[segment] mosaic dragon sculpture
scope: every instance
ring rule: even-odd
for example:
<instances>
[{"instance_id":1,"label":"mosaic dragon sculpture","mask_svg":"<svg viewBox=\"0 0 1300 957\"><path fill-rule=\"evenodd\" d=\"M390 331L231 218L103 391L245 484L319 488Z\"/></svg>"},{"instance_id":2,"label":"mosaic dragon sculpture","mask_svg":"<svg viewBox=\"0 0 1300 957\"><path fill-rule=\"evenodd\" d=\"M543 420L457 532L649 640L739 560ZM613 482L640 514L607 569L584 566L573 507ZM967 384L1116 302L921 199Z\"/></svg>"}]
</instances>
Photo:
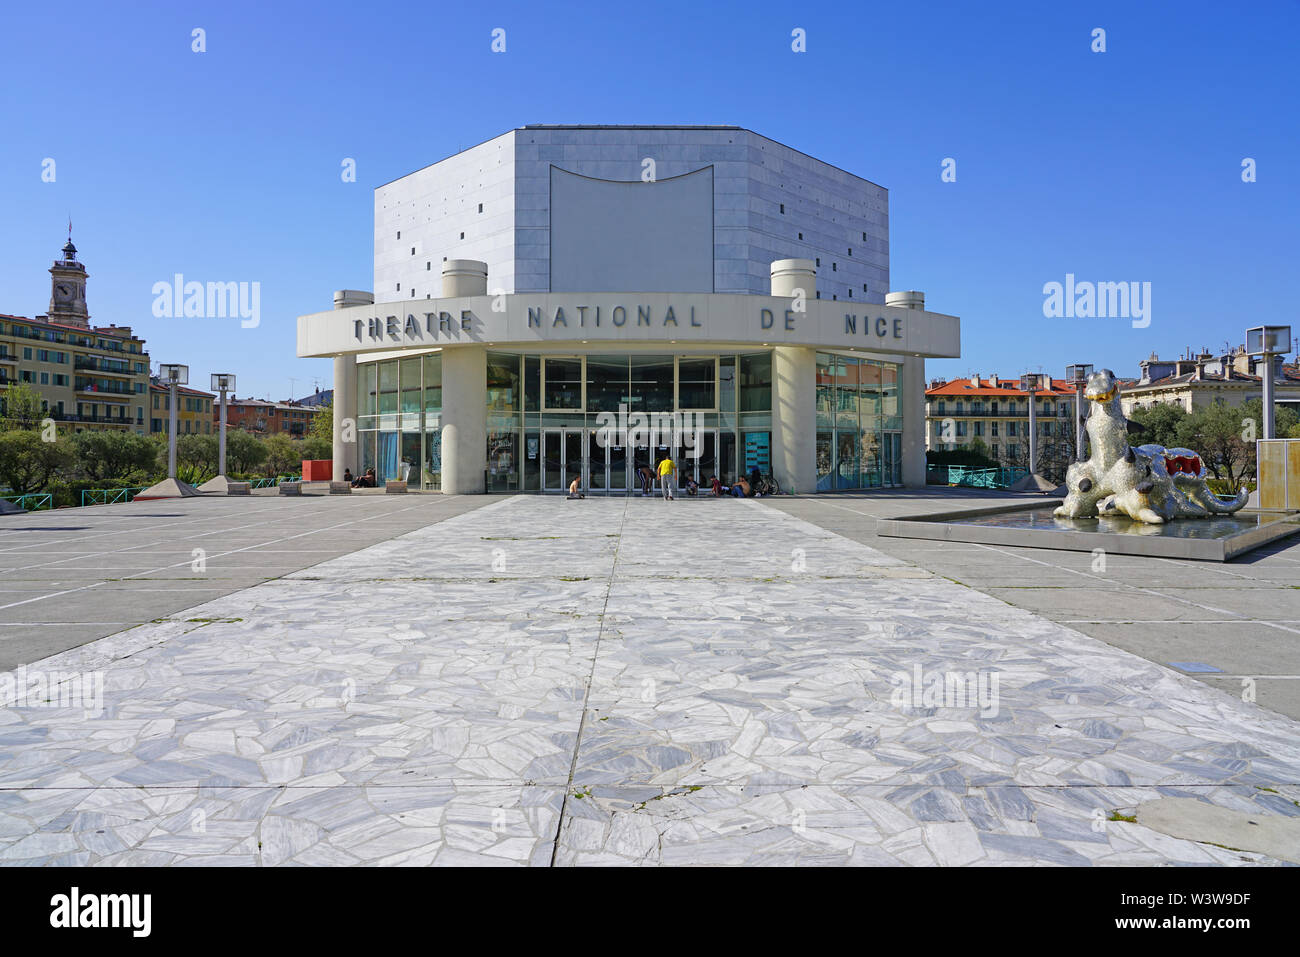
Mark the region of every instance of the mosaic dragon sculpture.
<instances>
[{"instance_id":1,"label":"mosaic dragon sculpture","mask_svg":"<svg viewBox=\"0 0 1300 957\"><path fill-rule=\"evenodd\" d=\"M1089 377L1084 394L1091 404L1086 426L1091 452L1090 459L1070 465L1066 480L1068 495L1053 514L1065 518L1084 518L1121 513L1137 521L1155 525L1171 520L1234 513L1246 504L1248 493L1243 489L1232 499L1223 499L1209 490L1206 481L1206 469L1199 455L1191 450L1148 444L1134 448L1128 443L1129 423L1122 413L1118 384L1111 370L1100 370Z\"/></svg>"}]
</instances>

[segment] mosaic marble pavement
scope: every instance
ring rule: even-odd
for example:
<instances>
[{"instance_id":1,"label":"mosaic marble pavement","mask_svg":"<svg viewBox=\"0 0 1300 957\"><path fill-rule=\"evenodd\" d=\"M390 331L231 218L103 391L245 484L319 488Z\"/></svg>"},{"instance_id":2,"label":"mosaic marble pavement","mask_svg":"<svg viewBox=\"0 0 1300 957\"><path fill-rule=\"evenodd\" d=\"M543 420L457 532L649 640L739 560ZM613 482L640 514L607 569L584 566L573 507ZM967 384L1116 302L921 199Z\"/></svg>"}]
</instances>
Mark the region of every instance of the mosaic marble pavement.
<instances>
[{"instance_id":1,"label":"mosaic marble pavement","mask_svg":"<svg viewBox=\"0 0 1300 957\"><path fill-rule=\"evenodd\" d=\"M41 706L0 708L0 863L141 865L508 864L864 864L1023 865L1279 863L1266 856L1176 839L1122 819L1144 800L1183 795L1256 814L1300 816L1300 726L1163 668L749 500L567 500L518 496L47 659L28 670L104 673L103 713ZM926 698L921 690L951 674L990 683L996 673L995 699Z\"/></svg>"}]
</instances>

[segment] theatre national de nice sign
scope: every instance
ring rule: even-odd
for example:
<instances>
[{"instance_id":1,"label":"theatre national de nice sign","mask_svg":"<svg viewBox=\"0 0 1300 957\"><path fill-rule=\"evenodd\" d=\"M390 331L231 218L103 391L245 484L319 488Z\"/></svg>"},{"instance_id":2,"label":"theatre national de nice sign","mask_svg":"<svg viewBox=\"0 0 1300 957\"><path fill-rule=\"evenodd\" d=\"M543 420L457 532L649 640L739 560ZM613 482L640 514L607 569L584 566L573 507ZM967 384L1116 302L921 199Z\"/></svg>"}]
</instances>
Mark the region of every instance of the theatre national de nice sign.
<instances>
[{"instance_id":1,"label":"theatre national de nice sign","mask_svg":"<svg viewBox=\"0 0 1300 957\"><path fill-rule=\"evenodd\" d=\"M299 356L477 343L530 345L548 342L608 341L745 342L851 348L926 355L959 355L958 319L950 316L877 304L811 300L798 309L790 298L727 294L524 294L434 300L412 300L356 306L299 317Z\"/></svg>"}]
</instances>

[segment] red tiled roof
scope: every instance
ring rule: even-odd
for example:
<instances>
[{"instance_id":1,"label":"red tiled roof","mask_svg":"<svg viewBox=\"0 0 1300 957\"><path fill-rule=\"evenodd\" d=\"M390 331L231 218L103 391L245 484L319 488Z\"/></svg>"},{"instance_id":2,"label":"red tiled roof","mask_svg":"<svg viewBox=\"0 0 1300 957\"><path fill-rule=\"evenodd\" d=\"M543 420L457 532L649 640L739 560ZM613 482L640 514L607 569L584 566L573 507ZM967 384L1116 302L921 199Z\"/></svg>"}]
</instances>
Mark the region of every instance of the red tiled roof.
<instances>
[{"instance_id":1,"label":"red tiled roof","mask_svg":"<svg viewBox=\"0 0 1300 957\"><path fill-rule=\"evenodd\" d=\"M978 386L972 385L969 378L953 379L942 385L927 389L925 395L940 397L950 396L1013 397L1026 395L1019 389L1019 379L985 379L980 377ZM1072 396L1074 392L1073 383L1066 380L1051 379L1051 387L1036 391L1036 395ZM992 381L997 385L986 384Z\"/></svg>"}]
</instances>

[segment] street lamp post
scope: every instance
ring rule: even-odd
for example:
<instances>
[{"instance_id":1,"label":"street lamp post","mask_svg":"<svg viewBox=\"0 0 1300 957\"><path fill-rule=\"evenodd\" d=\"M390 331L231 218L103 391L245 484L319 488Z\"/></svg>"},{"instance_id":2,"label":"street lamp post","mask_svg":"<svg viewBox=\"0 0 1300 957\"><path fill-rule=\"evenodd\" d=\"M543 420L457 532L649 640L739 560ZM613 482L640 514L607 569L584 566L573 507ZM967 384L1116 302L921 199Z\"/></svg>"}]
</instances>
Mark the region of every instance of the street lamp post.
<instances>
[{"instance_id":1,"label":"street lamp post","mask_svg":"<svg viewBox=\"0 0 1300 957\"><path fill-rule=\"evenodd\" d=\"M1263 420L1261 424L1262 439L1274 439L1273 366L1273 356L1286 354L1290 350L1291 340L1291 326L1261 326L1248 329L1246 335L1246 351L1248 355L1261 355L1263 370L1261 376L1262 388Z\"/></svg>"},{"instance_id":2,"label":"street lamp post","mask_svg":"<svg viewBox=\"0 0 1300 957\"><path fill-rule=\"evenodd\" d=\"M176 454L178 419L178 387L188 383L188 366L179 364L160 364L160 382L168 387L169 393L168 478L176 479Z\"/></svg>"},{"instance_id":3,"label":"street lamp post","mask_svg":"<svg viewBox=\"0 0 1300 957\"><path fill-rule=\"evenodd\" d=\"M220 397L219 440L219 466L218 475L224 477L226 473L227 423L227 394L234 391L236 387L236 376L232 374L211 374L211 388L219 393Z\"/></svg>"},{"instance_id":4,"label":"street lamp post","mask_svg":"<svg viewBox=\"0 0 1300 957\"><path fill-rule=\"evenodd\" d=\"M1076 429L1076 452L1075 461L1082 462L1085 458L1084 452L1085 436L1084 417L1082 413L1085 389L1087 380L1094 372L1094 366L1090 364L1075 364L1066 367L1066 379L1074 383L1076 400L1074 412Z\"/></svg>"},{"instance_id":5,"label":"street lamp post","mask_svg":"<svg viewBox=\"0 0 1300 957\"><path fill-rule=\"evenodd\" d=\"M1045 375L1041 373L1026 373L1021 376L1020 383L1021 390L1028 393L1029 411L1028 474L1032 476L1036 473L1037 459L1037 439L1036 400L1037 392L1044 388L1043 383Z\"/></svg>"}]
</instances>

